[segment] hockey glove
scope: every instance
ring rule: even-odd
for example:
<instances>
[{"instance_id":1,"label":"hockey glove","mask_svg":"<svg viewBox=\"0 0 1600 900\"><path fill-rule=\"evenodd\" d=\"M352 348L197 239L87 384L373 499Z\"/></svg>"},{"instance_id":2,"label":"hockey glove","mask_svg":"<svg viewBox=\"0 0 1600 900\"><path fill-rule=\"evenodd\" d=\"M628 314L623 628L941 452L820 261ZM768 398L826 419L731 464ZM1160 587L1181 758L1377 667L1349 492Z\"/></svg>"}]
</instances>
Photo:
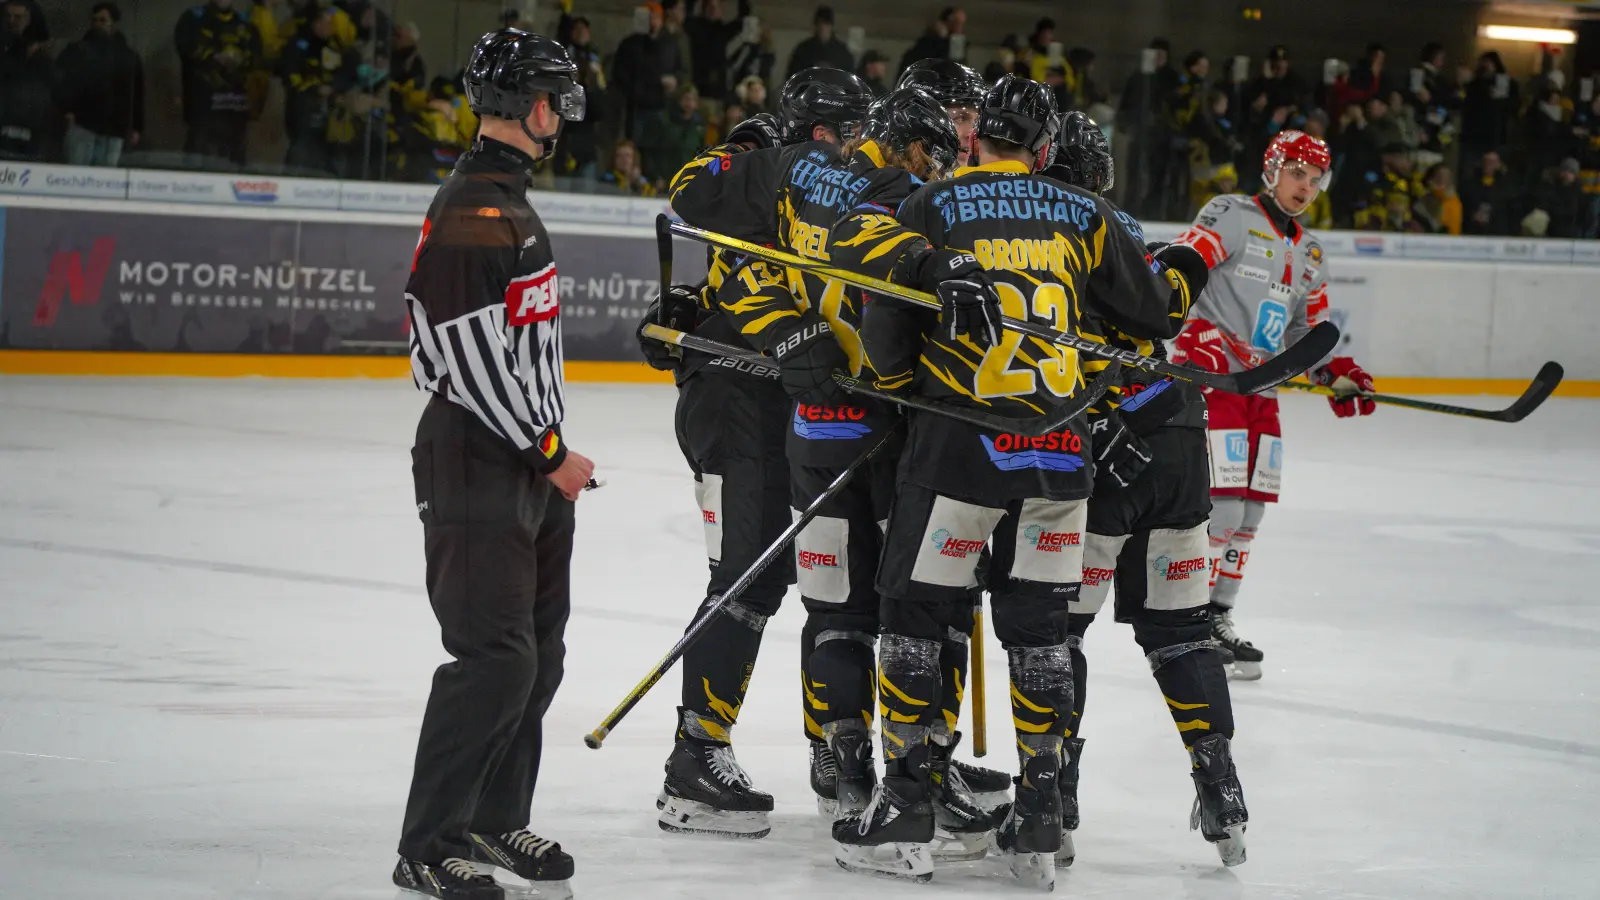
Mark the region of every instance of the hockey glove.
<instances>
[{"instance_id":1,"label":"hockey glove","mask_svg":"<svg viewBox=\"0 0 1600 900\"><path fill-rule=\"evenodd\" d=\"M728 134L725 143L743 144L753 149L766 149L781 145L778 119L771 113L760 113L744 120L734 126Z\"/></svg>"},{"instance_id":2,"label":"hockey glove","mask_svg":"<svg viewBox=\"0 0 1600 900\"><path fill-rule=\"evenodd\" d=\"M1361 394L1371 394L1375 389L1373 378L1349 357L1334 357L1328 364L1314 371L1311 376L1317 384L1329 387L1335 391L1335 395L1328 398L1331 407L1336 415L1341 418L1371 415L1377 406L1372 399Z\"/></svg>"},{"instance_id":3,"label":"hockey glove","mask_svg":"<svg viewBox=\"0 0 1600 900\"><path fill-rule=\"evenodd\" d=\"M1096 483L1113 484L1121 488L1129 488L1151 462L1152 456L1146 442L1132 431L1116 412L1109 411L1091 421L1091 442L1094 449L1095 468L1094 475Z\"/></svg>"},{"instance_id":4,"label":"hockey glove","mask_svg":"<svg viewBox=\"0 0 1600 900\"><path fill-rule=\"evenodd\" d=\"M1196 318L1189 321L1174 342L1176 350L1175 361L1213 373L1226 374L1229 370L1229 364L1219 329L1207 320Z\"/></svg>"},{"instance_id":5,"label":"hockey glove","mask_svg":"<svg viewBox=\"0 0 1600 900\"><path fill-rule=\"evenodd\" d=\"M936 294L942 305L941 320L952 343L962 334L983 347L999 344L1001 312L997 294L984 269L973 254L942 248L931 252L922 260L919 279L924 290Z\"/></svg>"},{"instance_id":6,"label":"hockey glove","mask_svg":"<svg viewBox=\"0 0 1600 900\"><path fill-rule=\"evenodd\" d=\"M843 405L846 401L843 391L832 378L835 371L849 371L849 359L833 334L829 323L814 311L806 311L785 328L774 329L776 340L771 350L780 370L783 387L790 397L802 403L831 406Z\"/></svg>"},{"instance_id":7,"label":"hockey glove","mask_svg":"<svg viewBox=\"0 0 1600 900\"><path fill-rule=\"evenodd\" d=\"M1177 272L1183 277L1187 284L1191 301L1196 300L1205 289L1209 278L1209 269L1203 256L1192 247L1182 244L1165 244L1157 242L1146 245L1155 260L1168 268Z\"/></svg>"},{"instance_id":8,"label":"hockey glove","mask_svg":"<svg viewBox=\"0 0 1600 900\"><path fill-rule=\"evenodd\" d=\"M700 301L691 286L674 285L669 287L665 295L657 298L650 305L642 319L638 331L638 338L641 350L648 364L659 370L672 370L681 359L682 351L675 346L644 336L642 332L645 325L656 324L687 333L693 330Z\"/></svg>"}]
</instances>

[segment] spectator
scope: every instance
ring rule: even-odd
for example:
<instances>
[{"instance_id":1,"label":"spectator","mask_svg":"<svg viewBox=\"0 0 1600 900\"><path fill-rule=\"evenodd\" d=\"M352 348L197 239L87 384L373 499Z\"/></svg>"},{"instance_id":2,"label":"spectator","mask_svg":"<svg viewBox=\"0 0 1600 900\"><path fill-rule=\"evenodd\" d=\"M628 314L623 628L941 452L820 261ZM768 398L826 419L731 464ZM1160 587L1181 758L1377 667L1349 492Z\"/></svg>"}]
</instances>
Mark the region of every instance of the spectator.
<instances>
[{"instance_id":1,"label":"spectator","mask_svg":"<svg viewBox=\"0 0 1600 900\"><path fill-rule=\"evenodd\" d=\"M1236 192L1238 188L1238 178L1235 166L1230 163L1213 166L1207 177L1199 180L1191 187L1191 199L1193 208L1190 217L1217 196Z\"/></svg>"},{"instance_id":2,"label":"spectator","mask_svg":"<svg viewBox=\"0 0 1600 900\"><path fill-rule=\"evenodd\" d=\"M861 59L859 75L872 91L874 96L880 97L889 92L890 86L886 83L888 58L876 49L868 49L863 54Z\"/></svg>"},{"instance_id":3,"label":"spectator","mask_svg":"<svg viewBox=\"0 0 1600 900\"><path fill-rule=\"evenodd\" d=\"M1475 163L1476 159L1490 149L1502 146L1509 137L1509 125L1518 107L1518 85L1507 75L1504 63L1497 52L1491 51L1480 55L1474 76L1465 86L1462 104L1461 145L1463 166Z\"/></svg>"},{"instance_id":4,"label":"spectator","mask_svg":"<svg viewBox=\"0 0 1600 900\"><path fill-rule=\"evenodd\" d=\"M186 63L187 76L183 94L188 129L184 148L191 166L199 168L222 164L241 169L245 162L247 128L251 111L247 82L251 72L263 63L259 30L233 7L233 0L210 0L181 14L174 31L174 42L181 60Z\"/></svg>"},{"instance_id":5,"label":"spectator","mask_svg":"<svg viewBox=\"0 0 1600 900\"><path fill-rule=\"evenodd\" d=\"M705 145L706 120L699 110L699 96L693 85L686 85L677 90L675 106L657 112L645 124L639 147L644 173L654 184L663 185Z\"/></svg>"},{"instance_id":6,"label":"spectator","mask_svg":"<svg viewBox=\"0 0 1600 900\"><path fill-rule=\"evenodd\" d=\"M854 58L847 45L837 39L835 32L834 12L830 6L818 6L814 14L812 36L800 42L794 49L788 61L787 76L810 67L825 67L839 69L849 72L855 69Z\"/></svg>"},{"instance_id":7,"label":"spectator","mask_svg":"<svg viewBox=\"0 0 1600 900\"><path fill-rule=\"evenodd\" d=\"M992 84L1008 73L1026 76L1029 70L1029 64L1022 56L1025 46L1016 34L1007 34L1002 40L994 59L986 65L983 74L984 80Z\"/></svg>"},{"instance_id":8,"label":"spectator","mask_svg":"<svg viewBox=\"0 0 1600 900\"><path fill-rule=\"evenodd\" d=\"M1363 100L1372 96L1387 96L1394 87L1385 70L1386 48L1380 43L1369 43L1366 48L1363 58L1356 66L1350 77L1349 83L1357 98Z\"/></svg>"},{"instance_id":9,"label":"spectator","mask_svg":"<svg viewBox=\"0 0 1600 900\"><path fill-rule=\"evenodd\" d=\"M1061 65L1064 61L1059 55L1059 47L1056 48L1057 54L1053 59L1051 53L1052 45L1056 43L1054 34L1055 22L1051 17L1044 17L1037 21L1033 32L1030 36L1022 61L1026 70L1016 73L1044 83L1049 68L1053 65Z\"/></svg>"},{"instance_id":10,"label":"spectator","mask_svg":"<svg viewBox=\"0 0 1600 900\"><path fill-rule=\"evenodd\" d=\"M1456 192L1454 175L1448 167L1442 164L1435 164L1427 170L1423 178L1424 195L1414 204L1414 211L1417 219L1428 233L1460 235L1462 231L1462 202Z\"/></svg>"},{"instance_id":11,"label":"spectator","mask_svg":"<svg viewBox=\"0 0 1600 900\"><path fill-rule=\"evenodd\" d=\"M755 17L747 17L738 41L728 55L728 85L738 86L753 77L765 83L770 83L776 57L770 28L760 25Z\"/></svg>"},{"instance_id":12,"label":"spectator","mask_svg":"<svg viewBox=\"0 0 1600 900\"><path fill-rule=\"evenodd\" d=\"M1581 165L1577 159L1568 157L1545 176L1533 199L1533 211L1542 211L1549 219L1543 235L1552 238L1594 238L1589 212L1590 205L1579 183Z\"/></svg>"},{"instance_id":13,"label":"spectator","mask_svg":"<svg viewBox=\"0 0 1600 900\"><path fill-rule=\"evenodd\" d=\"M751 15L750 0L739 0L735 19L724 20L723 0L702 0L699 14L688 18L685 29L689 37L692 79L703 99L721 102L725 100L730 87L728 70L729 48L744 29L744 19Z\"/></svg>"},{"instance_id":14,"label":"spectator","mask_svg":"<svg viewBox=\"0 0 1600 900\"><path fill-rule=\"evenodd\" d=\"M1303 111L1313 107L1310 101L1311 91L1306 81L1292 70L1286 47L1279 45L1270 50L1266 65L1266 72L1257 82L1251 93L1265 93L1267 97L1267 108L1275 112L1279 108L1297 109Z\"/></svg>"},{"instance_id":15,"label":"spectator","mask_svg":"<svg viewBox=\"0 0 1600 900\"><path fill-rule=\"evenodd\" d=\"M46 143L57 126L57 114L53 100L54 67L48 51L49 33L37 5L30 0L9 0L5 5L5 46L0 61L0 157L36 160L45 156Z\"/></svg>"},{"instance_id":16,"label":"spectator","mask_svg":"<svg viewBox=\"0 0 1600 900\"><path fill-rule=\"evenodd\" d=\"M899 72L903 72L912 64L923 59L950 59L961 63L966 58L964 30L967 16L963 8L951 6L941 10L937 19L930 23L923 35L907 49L901 60ZM956 52L952 38L961 36L960 52Z\"/></svg>"},{"instance_id":17,"label":"spectator","mask_svg":"<svg viewBox=\"0 0 1600 900\"><path fill-rule=\"evenodd\" d=\"M567 52L578 68L576 82L585 89L587 109L583 121L564 123L561 139L557 145L553 166L556 174L591 179L596 177L598 155L596 129L606 115L607 82L601 54L592 42L592 30L587 18L580 16L567 21Z\"/></svg>"},{"instance_id":18,"label":"spectator","mask_svg":"<svg viewBox=\"0 0 1600 900\"><path fill-rule=\"evenodd\" d=\"M1495 149L1488 149L1481 155L1475 173L1463 182L1460 192L1464 216L1463 234L1507 236L1514 233L1515 193L1510 180L1504 170L1501 156Z\"/></svg>"},{"instance_id":19,"label":"spectator","mask_svg":"<svg viewBox=\"0 0 1600 900\"><path fill-rule=\"evenodd\" d=\"M280 43L286 44L296 36L309 30L314 19L324 8L332 16L333 22L332 42L342 51L355 46L358 32L356 24L345 10L337 6L329 6L322 0L289 0L289 12L284 21L277 26L277 32Z\"/></svg>"},{"instance_id":20,"label":"spectator","mask_svg":"<svg viewBox=\"0 0 1600 900\"><path fill-rule=\"evenodd\" d=\"M1094 80L1094 73L1096 56L1093 51L1083 47L1076 47L1068 52L1065 73L1065 87L1067 103L1060 108L1064 111L1071 109L1087 111L1091 105L1104 102L1108 97Z\"/></svg>"},{"instance_id":21,"label":"spectator","mask_svg":"<svg viewBox=\"0 0 1600 900\"><path fill-rule=\"evenodd\" d=\"M390 54L390 76L391 102L397 100L407 113L419 113L430 101L430 88L425 64L419 49L420 29L414 22L407 22L396 29Z\"/></svg>"},{"instance_id":22,"label":"spectator","mask_svg":"<svg viewBox=\"0 0 1600 900\"><path fill-rule=\"evenodd\" d=\"M750 75L738 84L736 91L736 96L740 105L746 110L748 116L774 112L773 106L769 101L769 95L767 84L760 76Z\"/></svg>"},{"instance_id":23,"label":"spectator","mask_svg":"<svg viewBox=\"0 0 1600 900\"><path fill-rule=\"evenodd\" d=\"M1578 149L1560 88L1547 83L1527 111L1524 122L1524 135L1529 146L1528 169L1537 175L1557 166L1564 160L1575 155Z\"/></svg>"},{"instance_id":24,"label":"spectator","mask_svg":"<svg viewBox=\"0 0 1600 900\"><path fill-rule=\"evenodd\" d=\"M299 30L284 48L282 71L286 91L285 110L286 131L289 142L286 166L326 173L330 168L328 129L335 78L342 66L341 54L333 41L333 15L326 9L317 11L308 28Z\"/></svg>"},{"instance_id":25,"label":"spectator","mask_svg":"<svg viewBox=\"0 0 1600 900\"><path fill-rule=\"evenodd\" d=\"M676 56L679 61L676 80L679 86L692 84L693 61L690 40L686 30L688 0L660 0L663 12L663 34L672 41L676 48Z\"/></svg>"},{"instance_id":26,"label":"spectator","mask_svg":"<svg viewBox=\"0 0 1600 900\"><path fill-rule=\"evenodd\" d=\"M745 109L736 102L724 105L719 123L715 127L715 135L709 136L706 142L708 146L722 143L735 126L747 119L749 115Z\"/></svg>"},{"instance_id":27,"label":"spectator","mask_svg":"<svg viewBox=\"0 0 1600 900\"><path fill-rule=\"evenodd\" d=\"M613 149L611 170L601 175L600 182L615 187L624 194L646 197L655 196L657 192L654 186L643 174L639 157L639 149L630 141L622 140Z\"/></svg>"},{"instance_id":28,"label":"spectator","mask_svg":"<svg viewBox=\"0 0 1600 900\"><path fill-rule=\"evenodd\" d=\"M1150 197L1165 181L1171 130L1166 120L1168 101L1179 89L1184 80L1170 64L1168 56L1171 45L1164 39L1158 37L1148 45L1156 58L1153 72L1138 71L1129 77L1122 92L1116 119L1118 130L1130 140L1128 173L1123 180L1127 207L1134 215L1155 217Z\"/></svg>"},{"instance_id":29,"label":"spectator","mask_svg":"<svg viewBox=\"0 0 1600 900\"><path fill-rule=\"evenodd\" d=\"M66 121L65 147L67 163L78 165L117 166L124 146L137 146L144 127L144 81L141 61L120 31L121 12L115 3L99 2L91 10L91 26L82 39L66 47L57 60L59 104Z\"/></svg>"},{"instance_id":30,"label":"spectator","mask_svg":"<svg viewBox=\"0 0 1600 900\"><path fill-rule=\"evenodd\" d=\"M663 32L664 14L660 3L650 2L643 5L648 12L647 32L631 34L621 42L616 52L612 81L621 93L624 104L625 118L624 131L631 139L641 135L645 121L666 108L667 97L677 90L680 83L679 77L687 67L686 61L679 59L677 43Z\"/></svg>"},{"instance_id":31,"label":"spectator","mask_svg":"<svg viewBox=\"0 0 1600 900\"><path fill-rule=\"evenodd\" d=\"M1353 218L1355 227L1364 230L1407 232L1424 230L1413 216L1413 205L1421 196L1421 191L1411 179L1413 164L1408 148L1399 143L1388 143L1381 147L1380 171L1365 174L1363 196L1357 202Z\"/></svg>"}]
</instances>

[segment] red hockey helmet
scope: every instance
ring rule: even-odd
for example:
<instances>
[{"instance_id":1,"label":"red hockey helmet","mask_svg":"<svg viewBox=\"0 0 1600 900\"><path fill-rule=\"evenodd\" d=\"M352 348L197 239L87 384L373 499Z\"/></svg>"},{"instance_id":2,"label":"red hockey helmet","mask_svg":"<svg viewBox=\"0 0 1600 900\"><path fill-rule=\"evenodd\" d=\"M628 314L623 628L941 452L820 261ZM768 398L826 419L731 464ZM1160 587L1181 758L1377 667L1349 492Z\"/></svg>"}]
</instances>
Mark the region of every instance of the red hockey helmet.
<instances>
[{"instance_id":1,"label":"red hockey helmet","mask_svg":"<svg viewBox=\"0 0 1600 900\"><path fill-rule=\"evenodd\" d=\"M1297 130L1285 130L1274 137L1267 148L1264 158L1263 181L1269 187L1276 187L1279 172L1284 162L1297 161L1319 168L1322 174L1316 183L1319 191L1326 191L1331 181L1331 155L1325 141Z\"/></svg>"}]
</instances>

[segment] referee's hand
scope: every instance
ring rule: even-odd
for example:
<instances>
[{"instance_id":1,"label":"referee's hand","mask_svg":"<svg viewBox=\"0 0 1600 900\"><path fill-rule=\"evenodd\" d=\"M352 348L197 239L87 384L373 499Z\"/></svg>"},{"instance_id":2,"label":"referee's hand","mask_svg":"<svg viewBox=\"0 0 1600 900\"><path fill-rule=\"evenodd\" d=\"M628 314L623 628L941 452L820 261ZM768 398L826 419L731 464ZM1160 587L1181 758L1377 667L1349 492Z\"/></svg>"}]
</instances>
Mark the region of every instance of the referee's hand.
<instances>
[{"instance_id":1,"label":"referee's hand","mask_svg":"<svg viewBox=\"0 0 1600 900\"><path fill-rule=\"evenodd\" d=\"M591 479L595 468L593 461L580 454L569 450L560 467L547 476L552 483L568 499L575 502Z\"/></svg>"}]
</instances>

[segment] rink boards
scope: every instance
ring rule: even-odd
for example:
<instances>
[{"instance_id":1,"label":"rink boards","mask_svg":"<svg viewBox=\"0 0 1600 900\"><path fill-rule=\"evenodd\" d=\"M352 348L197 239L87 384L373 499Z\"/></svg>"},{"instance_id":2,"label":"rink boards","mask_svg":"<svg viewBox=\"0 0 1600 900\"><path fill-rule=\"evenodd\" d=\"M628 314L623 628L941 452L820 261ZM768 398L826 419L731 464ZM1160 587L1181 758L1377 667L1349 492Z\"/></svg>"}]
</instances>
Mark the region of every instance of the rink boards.
<instances>
[{"instance_id":1,"label":"rink boards","mask_svg":"<svg viewBox=\"0 0 1600 900\"><path fill-rule=\"evenodd\" d=\"M401 378L409 374L404 287L417 241L421 213L5 195L0 218L0 373ZM1343 352L1356 357L1394 393L1517 393L1545 359L1567 366L1566 395L1600 396L1600 354L1594 353L1600 316L1591 288L1600 272L1600 242L1460 239L1334 232L1326 234L1333 315L1346 337ZM661 202L538 194L557 257L569 379L608 381L666 381L640 362L633 331L659 284L653 233L647 224ZM703 248L679 242L673 278L691 284L705 273ZM1158 222L1146 228L1151 239L1171 239L1180 226Z\"/></svg>"}]
</instances>

